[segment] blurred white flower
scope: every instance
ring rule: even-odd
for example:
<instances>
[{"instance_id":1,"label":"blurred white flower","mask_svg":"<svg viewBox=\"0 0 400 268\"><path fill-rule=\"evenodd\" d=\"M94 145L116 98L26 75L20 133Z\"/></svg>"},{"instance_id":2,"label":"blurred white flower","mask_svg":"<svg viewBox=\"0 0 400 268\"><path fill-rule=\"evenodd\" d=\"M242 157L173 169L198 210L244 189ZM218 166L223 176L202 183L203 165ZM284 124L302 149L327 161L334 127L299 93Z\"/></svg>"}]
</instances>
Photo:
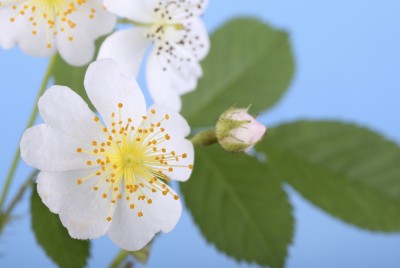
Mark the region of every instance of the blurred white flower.
<instances>
[{"instance_id":1,"label":"blurred white flower","mask_svg":"<svg viewBox=\"0 0 400 268\"><path fill-rule=\"evenodd\" d=\"M115 26L116 22L116 17L104 9L103 0L0 0L0 46L7 49L11 48L17 44L26 53L33 56L42 56L47 57L53 55L57 50L64 60L72 65L80 66L88 63L93 59L95 51L95 40L99 37L111 32Z\"/></svg>"},{"instance_id":2,"label":"blurred white flower","mask_svg":"<svg viewBox=\"0 0 400 268\"><path fill-rule=\"evenodd\" d=\"M248 114L248 109L240 109L232 108L221 115L216 125L216 133L218 141L222 148L227 151L234 152L246 152L250 150L257 142L259 142L264 135L266 131L266 127L253 118L252 116Z\"/></svg>"},{"instance_id":3,"label":"blurred white flower","mask_svg":"<svg viewBox=\"0 0 400 268\"><path fill-rule=\"evenodd\" d=\"M136 77L145 54L150 44L153 44L146 65L146 80L151 95L155 103L162 104L179 111L181 107L180 95L190 92L196 88L198 78L202 76L202 70L199 63L207 54L209 50L209 41L208 34L200 17L203 13L208 1L206 0L105 0L105 5L110 11L135 23L136 27L119 31L107 38L100 49L99 58L111 58L116 60L122 73L130 77Z\"/></svg>"},{"instance_id":4,"label":"blurred white flower","mask_svg":"<svg viewBox=\"0 0 400 268\"><path fill-rule=\"evenodd\" d=\"M157 105L150 107L147 113L144 97L135 81L129 80L120 74L114 61L106 59L93 63L88 69L85 80L85 86L89 97L101 116L97 117L80 97L67 87L55 86L49 89L39 101L40 113L45 123L28 129L23 136L21 143L21 154L25 162L41 171L37 181L39 195L52 212L59 214L61 221L74 239L91 239L107 234L117 245L126 250L135 251L145 246L158 231L168 232L174 228L181 214L181 204L177 195L164 181L174 180L183 181L189 179L193 166L194 155L192 143L184 138L191 132L187 123L178 113Z\"/></svg>"}]
</instances>

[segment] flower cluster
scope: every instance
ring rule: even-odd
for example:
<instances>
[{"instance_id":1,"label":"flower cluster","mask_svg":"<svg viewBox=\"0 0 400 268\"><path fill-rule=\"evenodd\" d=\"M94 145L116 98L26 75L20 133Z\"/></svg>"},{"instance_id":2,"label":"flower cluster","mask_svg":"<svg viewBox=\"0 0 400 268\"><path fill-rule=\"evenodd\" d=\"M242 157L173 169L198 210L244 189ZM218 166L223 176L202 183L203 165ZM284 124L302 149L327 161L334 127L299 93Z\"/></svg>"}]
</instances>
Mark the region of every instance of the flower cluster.
<instances>
[{"instance_id":1,"label":"flower cluster","mask_svg":"<svg viewBox=\"0 0 400 268\"><path fill-rule=\"evenodd\" d=\"M39 100L38 105L44 123L27 129L20 143L21 155L25 162L40 171L37 181L38 192L44 204L54 213L59 214L62 223L68 230L71 237L78 239L92 239L107 234L118 245L125 250L134 251L141 249L160 231L167 232L173 229L179 219L182 209L179 196L169 185L170 180L187 181L193 169L194 151L192 142L186 139L190 132L187 122L177 113L181 108L180 96L195 89L203 71L199 63L206 57L210 46L208 35L204 25L200 18L207 5L207 0L103 0L66 0L0 0L0 47L9 48L17 45L28 54L36 56L49 56L58 52L65 61L72 65L80 66L90 62L94 56L96 39L111 32L116 24L116 16L122 17L133 23L135 27L117 31L106 38L99 51L98 60L89 66L84 81L86 91L98 114L94 113L77 93L66 87L53 85ZM216 127L216 135L221 146L228 151L247 151L265 134L265 128L254 120L244 109L229 110L221 116ZM144 97L135 79L148 51L146 67L147 86L155 104L147 110Z\"/></svg>"}]
</instances>

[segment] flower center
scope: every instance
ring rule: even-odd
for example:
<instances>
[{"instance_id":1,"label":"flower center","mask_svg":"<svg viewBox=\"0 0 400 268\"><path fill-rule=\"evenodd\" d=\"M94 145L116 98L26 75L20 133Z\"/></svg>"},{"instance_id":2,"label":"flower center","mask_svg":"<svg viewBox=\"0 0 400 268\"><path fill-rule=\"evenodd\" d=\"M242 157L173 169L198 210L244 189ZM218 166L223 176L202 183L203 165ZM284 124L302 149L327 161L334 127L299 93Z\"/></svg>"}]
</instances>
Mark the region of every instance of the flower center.
<instances>
[{"instance_id":1,"label":"flower center","mask_svg":"<svg viewBox=\"0 0 400 268\"><path fill-rule=\"evenodd\" d=\"M10 7L15 12L12 12L8 19L12 23L16 22L19 19L28 18L29 25L32 29L31 33L35 36L39 34L42 26L46 27L47 48L51 48L53 43L54 43L53 38L58 35L65 35L68 40L72 42L74 40L73 31L78 25L73 17L77 17L76 13L83 14L89 19L94 19L96 11L96 9L101 8L90 0L5 0L0 2L0 8L5 7Z\"/></svg>"},{"instance_id":2,"label":"flower center","mask_svg":"<svg viewBox=\"0 0 400 268\"><path fill-rule=\"evenodd\" d=\"M97 184L93 188L94 191L102 191L103 198L110 198L112 206L122 199L129 203L129 207L134 210L138 202L145 202L147 206L153 203L152 195L160 191L163 196L172 198L178 201L178 196L171 193L165 182L169 182L169 174L173 173L174 169L183 168L193 169L193 165L185 165L180 163L184 159L188 157L186 153L178 153L174 151L168 151L166 147L170 147L171 138L164 127L165 121L169 121L169 115L165 114L156 121L151 117L156 116L156 111L153 109L150 116L142 116L141 122L135 126L133 120L129 117L125 123L122 117L122 113L123 103L118 104L118 116L114 113L111 114L112 121L110 129L104 126L100 121L98 117L93 118L101 128L104 135L101 139L92 141L91 148L77 148L77 152L86 154L90 158L86 161L87 166L97 166L98 170L84 178L79 178L76 182L80 185L91 179L97 180ZM139 209L137 216L142 217L144 212ZM106 219L111 222L111 215Z\"/></svg>"},{"instance_id":3,"label":"flower center","mask_svg":"<svg viewBox=\"0 0 400 268\"><path fill-rule=\"evenodd\" d=\"M135 154L128 154L123 157L123 168L126 169L131 169L134 171L139 167L143 165L144 162L143 159L137 158L133 155Z\"/></svg>"}]
</instances>

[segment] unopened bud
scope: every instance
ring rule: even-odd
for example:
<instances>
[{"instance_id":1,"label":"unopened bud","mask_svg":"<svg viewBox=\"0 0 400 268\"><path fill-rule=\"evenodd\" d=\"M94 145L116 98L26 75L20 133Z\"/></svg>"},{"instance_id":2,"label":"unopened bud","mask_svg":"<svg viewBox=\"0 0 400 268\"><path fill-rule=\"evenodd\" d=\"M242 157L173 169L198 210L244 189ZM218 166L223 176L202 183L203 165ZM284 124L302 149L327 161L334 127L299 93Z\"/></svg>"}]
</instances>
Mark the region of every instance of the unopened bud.
<instances>
[{"instance_id":1,"label":"unopened bud","mask_svg":"<svg viewBox=\"0 0 400 268\"><path fill-rule=\"evenodd\" d=\"M252 116L248 114L248 109L231 108L220 116L216 125L216 135L219 143L222 148L227 151L232 152L246 152L252 148L264 135L266 131L266 127L257 121Z\"/></svg>"}]
</instances>

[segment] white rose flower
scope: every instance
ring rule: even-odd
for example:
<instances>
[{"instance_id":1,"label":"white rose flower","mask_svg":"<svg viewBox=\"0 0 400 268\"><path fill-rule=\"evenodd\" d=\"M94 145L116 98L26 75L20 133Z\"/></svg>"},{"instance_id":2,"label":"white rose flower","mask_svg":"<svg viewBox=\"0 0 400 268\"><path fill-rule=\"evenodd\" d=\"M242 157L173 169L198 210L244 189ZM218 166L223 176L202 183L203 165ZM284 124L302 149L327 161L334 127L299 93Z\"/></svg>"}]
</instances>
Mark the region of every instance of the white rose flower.
<instances>
[{"instance_id":1,"label":"white rose flower","mask_svg":"<svg viewBox=\"0 0 400 268\"><path fill-rule=\"evenodd\" d=\"M107 38L101 47L98 58L111 58L116 60L122 73L130 77L136 77L138 73L145 54L151 44L153 44L146 63L146 73L148 89L155 103L162 104L178 111L181 109L181 103L180 96L195 89L197 85L198 78L202 76L202 70L199 63L208 53L210 44L207 31L200 17L203 13L207 4L207 0L183 0L179 1L165 0L105 0L105 6L112 12L133 22L138 26L116 32Z\"/></svg>"},{"instance_id":2,"label":"white rose flower","mask_svg":"<svg viewBox=\"0 0 400 268\"><path fill-rule=\"evenodd\" d=\"M79 66L87 64L93 59L95 51L95 40L101 36L109 33L114 29L116 22L116 17L104 9L103 4L103 0L22 0L18 1L10 0L0 0L0 47L7 49L11 48L17 44L26 53L33 56L39 56L48 57L58 51L64 60L71 65Z\"/></svg>"},{"instance_id":3,"label":"white rose flower","mask_svg":"<svg viewBox=\"0 0 400 268\"><path fill-rule=\"evenodd\" d=\"M192 143L184 138L191 132L187 122L177 113L156 104L147 110L144 98L136 82L129 80L120 74L114 61L105 58L92 64L86 73L85 85L88 96L100 114L101 118L94 114L80 97L67 87L54 86L47 91L39 101L39 108L44 124L32 127L24 133L21 143L21 154L26 163L40 170L37 182L38 192L46 206L54 213L59 214L61 221L74 239L92 239L107 234L117 245L126 250L135 251L144 247L158 231L169 232L174 228L181 214L181 205L178 195L165 183L170 180L185 181L190 177L193 166L194 154Z\"/></svg>"}]
</instances>

